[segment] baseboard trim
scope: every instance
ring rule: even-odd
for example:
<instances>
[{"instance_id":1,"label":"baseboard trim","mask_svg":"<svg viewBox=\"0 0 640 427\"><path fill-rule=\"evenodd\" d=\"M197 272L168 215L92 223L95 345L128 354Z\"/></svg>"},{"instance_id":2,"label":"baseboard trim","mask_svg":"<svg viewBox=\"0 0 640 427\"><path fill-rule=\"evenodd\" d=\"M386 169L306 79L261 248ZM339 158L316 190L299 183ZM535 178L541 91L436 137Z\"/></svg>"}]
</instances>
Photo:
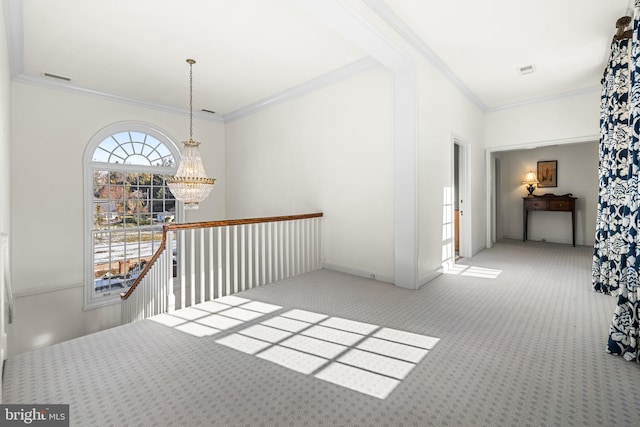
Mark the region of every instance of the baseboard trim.
<instances>
[{"instance_id":1,"label":"baseboard trim","mask_svg":"<svg viewBox=\"0 0 640 427\"><path fill-rule=\"evenodd\" d=\"M419 288L423 286L432 281L444 273L442 267L440 267L428 273L420 278L419 283Z\"/></svg>"},{"instance_id":2,"label":"baseboard trim","mask_svg":"<svg viewBox=\"0 0 640 427\"><path fill-rule=\"evenodd\" d=\"M343 273L365 278L395 285L393 278L388 276L380 275L376 273L370 273L365 271L331 263L324 263L323 268ZM440 267L426 274L419 279L417 289L437 278L443 273L443 269Z\"/></svg>"},{"instance_id":3,"label":"baseboard trim","mask_svg":"<svg viewBox=\"0 0 640 427\"><path fill-rule=\"evenodd\" d=\"M326 269L369 279L387 283L394 284L394 278L392 277L382 275L348 267L330 263L323 263L323 268Z\"/></svg>"},{"instance_id":4,"label":"baseboard trim","mask_svg":"<svg viewBox=\"0 0 640 427\"><path fill-rule=\"evenodd\" d=\"M565 244L572 245L572 239L560 239L550 238L539 236L528 236L527 242L528 241L544 243L550 243ZM576 239L576 246L593 246L594 242L587 242L582 239ZM502 239L518 240L522 241L522 235L517 236L511 235L503 235Z\"/></svg>"},{"instance_id":5,"label":"baseboard trim","mask_svg":"<svg viewBox=\"0 0 640 427\"><path fill-rule=\"evenodd\" d=\"M38 288L33 288L20 291L14 293L14 297L15 299L28 297L32 296L53 293L77 288L81 288L85 285L81 284L69 284L71 285L58 286L47 288L42 287Z\"/></svg>"}]
</instances>

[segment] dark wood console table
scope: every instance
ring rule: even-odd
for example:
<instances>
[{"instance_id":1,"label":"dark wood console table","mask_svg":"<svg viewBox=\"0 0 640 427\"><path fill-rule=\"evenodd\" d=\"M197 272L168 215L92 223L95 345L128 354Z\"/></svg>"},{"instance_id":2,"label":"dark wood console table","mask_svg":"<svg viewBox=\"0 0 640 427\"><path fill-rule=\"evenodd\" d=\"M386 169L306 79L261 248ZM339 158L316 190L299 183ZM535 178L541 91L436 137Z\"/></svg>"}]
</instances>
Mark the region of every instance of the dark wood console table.
<instances>
[{"instance_id":1,"label":"dark wood console table","mask_svg":"<svg viewBox=\"0 0 640 427\"><path fill-rule=\"evenodd\" d=\"M567 212L571 212L572 230L572 243L575 248L575 201L578 199L570 194L559 196L551 194L546 194L541 196L523 197L523 242L527 240L528 236L528 217L529 211L546 211Z\"/></svg>"}]
</instances>

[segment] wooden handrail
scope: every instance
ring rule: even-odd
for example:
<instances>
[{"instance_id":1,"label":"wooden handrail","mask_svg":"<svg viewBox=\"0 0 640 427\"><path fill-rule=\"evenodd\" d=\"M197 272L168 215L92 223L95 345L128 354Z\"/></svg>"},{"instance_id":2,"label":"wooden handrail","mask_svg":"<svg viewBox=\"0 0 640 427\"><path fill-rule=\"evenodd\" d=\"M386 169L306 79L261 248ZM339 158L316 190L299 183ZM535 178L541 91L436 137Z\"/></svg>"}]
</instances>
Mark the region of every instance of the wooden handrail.
<instances>
[{"instance_id":1,"label":"wooden handrail","mask_svg":"<svg viewBox=\"0 0 640 427\"><path fill-rule=\"evenodd\" d=\"M163 226L162 240L158 248L150 260L128 290L119 294L122 300L127 300L155 263L166 246L166 240L167 232L171 230L179 230L220 227L227 226L253 224L272 222L289 221L323 217L323 213L318 213L294 215L270 217L240 219L228 220L211 221L176 224L168 224Z\"/></svg>"}]
</instances>

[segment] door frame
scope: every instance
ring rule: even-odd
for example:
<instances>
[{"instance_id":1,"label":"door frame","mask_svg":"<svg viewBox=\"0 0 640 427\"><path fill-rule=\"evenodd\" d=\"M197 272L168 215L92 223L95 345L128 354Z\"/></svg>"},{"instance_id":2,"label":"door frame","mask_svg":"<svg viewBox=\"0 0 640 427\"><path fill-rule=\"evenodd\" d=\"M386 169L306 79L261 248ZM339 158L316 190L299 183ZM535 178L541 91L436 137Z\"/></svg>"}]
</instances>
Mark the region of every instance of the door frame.
<instances>
[{"instance_id":1,"label":"door frame","mask_svg":"<svg viewBox=\"0 0 640 427\"><path fill-rule=\"evenodd\" d=\"M548 146L599 141L600 134L579 137L536 141L506 146L494 147L485 148L485 176L486 180L485 184L486 194L486 248L491 248L496 241L496 233L497 225L495 221L497 217L495 211L497 209L496 202L496 190L495 185L496 179L495 172L495 153L507 151L533 149Z\"/></svg>"},{"instance_id":2,"label":"door frame","mask_svg":"<svg viewBox=\"0 0 640 427\"><path fill-rule=\"evenodd\" d=\"M470 163L470 144L454 134L452 135L451 154L451 181L454 195L457 199L460 205L459 228L459 255L463 258L468 258L473 255L472 248L472 240L471 236L472 230L472 224L471 220L473 216L472 208L473 204L471 199L470 188L471 188L470 181L471 174ZM454 187L455 177L455 147L458 146L458 191L457 194ZM455 263L455 248L452 254L452 258ZM452 216L455 215L452 208Z\"/></svg>"}]
</instances>

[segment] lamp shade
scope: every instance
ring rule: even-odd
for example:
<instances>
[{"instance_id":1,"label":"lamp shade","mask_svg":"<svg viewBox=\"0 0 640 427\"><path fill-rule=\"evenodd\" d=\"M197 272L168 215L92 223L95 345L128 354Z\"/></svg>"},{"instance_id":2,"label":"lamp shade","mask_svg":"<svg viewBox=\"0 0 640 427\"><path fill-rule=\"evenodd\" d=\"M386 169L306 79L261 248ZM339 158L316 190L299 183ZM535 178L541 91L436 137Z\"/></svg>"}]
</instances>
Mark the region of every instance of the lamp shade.
<instances>
[{"instance_id":1,"label":"lamp shade","mask_svg":"<svg viewBox=\"0 0 640 427\"><path fill-rule=\"evenodd\" d=\"M531 171L527 173L523 179L522 184L538 184L539 182L537 178L535 173L532 171Z\"/></svg>"}]
</instances>

